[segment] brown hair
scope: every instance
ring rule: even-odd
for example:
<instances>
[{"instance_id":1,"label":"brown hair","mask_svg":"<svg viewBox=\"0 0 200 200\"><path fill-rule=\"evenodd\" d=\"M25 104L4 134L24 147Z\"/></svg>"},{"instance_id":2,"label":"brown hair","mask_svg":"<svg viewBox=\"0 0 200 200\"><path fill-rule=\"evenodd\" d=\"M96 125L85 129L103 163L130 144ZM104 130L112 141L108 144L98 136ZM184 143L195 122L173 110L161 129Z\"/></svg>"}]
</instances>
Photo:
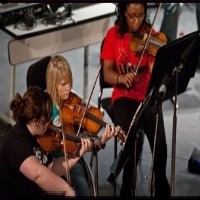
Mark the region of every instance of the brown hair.
<instances>
[{"instance_id":1,"label":"brown hair","mask_svg":"<svg viewBox=\"0 0 200 200\"><path fill-rule=\"evenodd\" d=\"M15 98L11 101L10 108L13 113L13 119L16 121L23 121L26 123L30 122L33 118L39 119L43 116L47 122L50 118L52 114L52 110L53 106L51 96L42 89L40 87L34 86L30 86L24 94L23 97L18 93L16 93Z\"/></svg>"}]
</instances>

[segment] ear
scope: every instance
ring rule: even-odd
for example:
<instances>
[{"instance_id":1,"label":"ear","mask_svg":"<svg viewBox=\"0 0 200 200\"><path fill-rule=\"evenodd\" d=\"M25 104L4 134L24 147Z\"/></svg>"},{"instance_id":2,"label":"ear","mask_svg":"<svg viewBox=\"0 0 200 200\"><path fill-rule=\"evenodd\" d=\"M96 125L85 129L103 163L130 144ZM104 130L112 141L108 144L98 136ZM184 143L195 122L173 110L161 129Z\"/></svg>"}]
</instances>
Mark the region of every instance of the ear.
<instances>
[{"instance_id":1,"label":"ear","mask_svg":"<svg viewBox=\"0 0 200 200\"><path fill-rule=\"evenodd\" d=\"M38 124L38 119L34 118L32 121L35 126L38 127L39 123Z\"/></svg>"}]
</instances>

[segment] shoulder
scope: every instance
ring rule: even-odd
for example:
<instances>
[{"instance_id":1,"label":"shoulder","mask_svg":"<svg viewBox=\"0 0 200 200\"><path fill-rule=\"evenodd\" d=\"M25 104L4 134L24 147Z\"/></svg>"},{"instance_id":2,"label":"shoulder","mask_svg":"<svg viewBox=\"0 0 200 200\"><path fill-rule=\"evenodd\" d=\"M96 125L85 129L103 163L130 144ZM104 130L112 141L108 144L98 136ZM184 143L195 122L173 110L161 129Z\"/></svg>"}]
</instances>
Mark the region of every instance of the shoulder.
<instances>
[{"instance_id":1,"label":"shoulder","mask_svg":"<svg viewBox=\"0 0 200 200\"><path fill-rule=\"evenodd\" d=\"M19 137L22 137L27 135L26 132L27 134L28 130L25 124L23 124L19 122L17 122L10 130L8 134L8 139L9 137L10 141L14 140Z\"/></svg>"},{"instance_id":2,"label":"shoulder","mask_svg":"<svg viewBox=\"0 0 200 200\"><path fill-rule=\"evenodd\" d=\"M109 29L108 30L106 35L104 39L105 39L106 42L104 43L109 43L109 45L118 38L118 27L119 26L115 25L113 26Z\"/></svg>"},{"instance_id":3,"label":"shoulder","mask_svg":"<svg viewBox=\"0 0 200 200\"><path fill-rule=\"evenodd\" d=\"M54 120L58 115L59 117L59 109L57 105L55 104L53 104L53 110L51 118L52 121L54 121Z\"/></svg>"},{"instance_id":4,"label":"shoulder","mask_svg":"<svg viewBox=\"0 0 200 200\"><path fill-rule=\"evenodd\" d=\"M113 26L109 29L108 30L107 34L113 35L117 35L119 27L116 25Z\"/></svg>"},{"instance_id":5,"label":"shoulder","mask_svg":"<svg viewBox=\"0 0 200 200\"><path fill-rule=\"evenodd\" d=\"M33 137L29 131L26 125L22 123L19 122L15 124L11 129L9 133L8 139L11 145L12 144L17 145L20 149L23 145L24 147L26 143L31 143L29 142L33 140Z\"/></svg>"},{"instance_id":6,"label":"shoulder","mask_svg":"<svg viewBox=\"0 0 200 200\"><path fill-rule=\"evenodd\" d=\"M26 126L20 123L16 123L10 130L6 139L4 145L2 149L5 154L6 152L6 159L12 161L14 157L15 159L13 163L11 164L18 168L20 165L28 156L33 155L34 155L33 148L33 137L28 130Z\"/></svg>"}]
</instances>

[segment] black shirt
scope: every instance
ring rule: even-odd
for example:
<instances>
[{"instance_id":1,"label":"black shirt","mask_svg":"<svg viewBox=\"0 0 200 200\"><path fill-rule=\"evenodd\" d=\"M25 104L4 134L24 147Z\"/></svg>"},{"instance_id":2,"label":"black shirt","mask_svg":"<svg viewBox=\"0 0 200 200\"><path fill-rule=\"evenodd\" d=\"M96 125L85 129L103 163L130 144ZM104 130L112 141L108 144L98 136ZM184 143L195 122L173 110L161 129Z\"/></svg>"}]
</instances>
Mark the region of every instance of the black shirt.
<instances>
[{"instance_id":1,"label":"black shirt","mask_svg":"<svg viewBox=\"0 0 200 200\"><path fill-rule=\"evenodd\" d=\"M42 151L37 141L36 137L32 136L27 127L23 123L17 122L11 129L8 133L8 137L7 137L0 153L0 197L26 197L41 196L45 195L45 192L33 182L24 176L20 171L20 167L24 160L28 158L29 156L34 155L36 156L39 162L45 165L49 164L53 160L49 156Z\"/></svg>"}]
</instances>

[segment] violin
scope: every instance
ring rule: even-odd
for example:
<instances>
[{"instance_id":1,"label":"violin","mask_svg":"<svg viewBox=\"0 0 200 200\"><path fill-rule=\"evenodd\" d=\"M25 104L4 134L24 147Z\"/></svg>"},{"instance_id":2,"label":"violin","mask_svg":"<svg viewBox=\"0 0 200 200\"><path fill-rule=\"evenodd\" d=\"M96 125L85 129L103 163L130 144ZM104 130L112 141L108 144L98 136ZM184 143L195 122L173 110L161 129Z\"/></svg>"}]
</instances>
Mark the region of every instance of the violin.
<instances>
[{"instance_id":1,"label":"violin","mask_svg":"<svg viewBox=\"0 0 200 200\"><path fill-rule=\"evenodd\" d=\"M63 146L62 132L61 128L59 128L53 125L51 125L48 129L44 135L40 136L37 137L37 140L41 147L43 151L47 152L48 153L52 152L56 150L60 150L63 152ZM65 130L64 135L65 136L64 141L65 142L67 149L67 153L74 156L78 154L78 150L80 149L81 145L81 137L75 135L67 132ZM94 150L100 149L100 138L98 137L91 137L93 138L88 137L90 140L92 145L92 149L96 149Z\"/></svg>"},{"instance_id":2,"label":"violin","mask_svg":"<svg viewBox=\"0 0 200 200\"><path fill-rule=\"evenodd\" d=\"M70 93L70 98L69 98L72 103L72 104L68 104L71 103L68 101L63 103L62 110L61 108L62 116L62 121L66 131L68 131L69 124L74 125L79 125L85 111L85 106L81 103L81 99L75 94L74 93ZM103 118L103 114L99 109L92 106L90 106L86 112L85 117L83 121L82 127L87 131L89 136L96 136L99 131L101 128L102 127L106 127L106 125L107 123L102 120ZM123 131L118 131L117 135L122 142L125 142L126 138L125 132L122 130ZM69 130L70 132L72 131L70 130ZM78 103L76 104L73 103Z\"/></svg>"},{"instance_id":3,"label":"violin","mask_svg":"<svg viewBox=\"0 0 200 200\"><path fill-rule=\"evenodd\" d=\"M72 104L74 105L66 105L62 108L63 116L63 124L66 125L64 124L80 125L83 114L85 111L85 107L80 105ZM82 128L87 131L89 135L94 136L96 136L99 131L101 128L101 124L100 124L89 118L87 114L88 112L102 120L103 116L102 112L98 109L94 107L90 107L86 113L86 115L84 119L83 120Z\"/></svg>"},{"instance_id":4,"label":"violin","mask_svg":"<svg viewBox=\"0 0 200 200\"><path fill-rule=\"evenodd\" d=\"M41 147L43 151L47 152L48 153L58 150L62 152L64 151L63 147L62 130L59 128L53 125L50 125L44 135L39 136L38 135L37 140ZM78 147L81 143L81 141L79 137L73 134L72 134L65 132L64 134L66 138L65 137L64 141L67 147L67 153L72 154L76 152L77 152Z\"/></svg>"},{"instance_id":5,"label":"violin","mask_svg":"<svg viewBox=\"0 0 200 200\"><path fill-rule=\"evenodd\" d=\"M65 126L65 124L80 125L81 121L82 118L85 111L85 105L83 105L80 98L75 94L71 92L68 100L64 102L61 110L62 114L62 121ZM88 134L95 137L101 128L101 124L98 123L91 119L86 116L83 120L82 127L84 129L88 132ZM92 106L90 106L87 111L88 112L93 113L91 114L102 120L103 118L103 114L99 109Z\"/></svg>"},{"instance_id":6,"label":"violin","mask_svg":"<svg viewBox=\"0 0 200 200\"><path fill-rule=\"evenodd\" d=\"M85 106L80 104L76 104L72 103L73 104L67 104L65 101L64 105L61 110L62 114L62 120L64 125L69 123L70 124L75 125L79 125L81 124L81 120L85 111ZM89 112L93 115L102 120L103 118L103 114L99 109L92 106L90 106L86 112L86 116L84 117L82 125L81 125L83 129L87 131L89 135L93 136L97 135L97 134L101 128L101 125L93 120L87 117L87 113ZM74 98L78 98L75 94Z\"/></svg>"},{"instance_id":7,"label":"violin","mask_svg":"<svg viewBox=\"0 0 200 200\"><path fill-rule=\"evenodd\" d=\"M137 53L141 53L143 50L147 39L149 36L148 45L146 45L146 49L145 49L150 55L155 56L159 48L166 44L167 42L167 38L165 34L161 32L157 32L153 34L149 35L150 28L146 26L144 26L139 34L132 34L129 46L132 52Z\"/></svg>"}]
</instances>

